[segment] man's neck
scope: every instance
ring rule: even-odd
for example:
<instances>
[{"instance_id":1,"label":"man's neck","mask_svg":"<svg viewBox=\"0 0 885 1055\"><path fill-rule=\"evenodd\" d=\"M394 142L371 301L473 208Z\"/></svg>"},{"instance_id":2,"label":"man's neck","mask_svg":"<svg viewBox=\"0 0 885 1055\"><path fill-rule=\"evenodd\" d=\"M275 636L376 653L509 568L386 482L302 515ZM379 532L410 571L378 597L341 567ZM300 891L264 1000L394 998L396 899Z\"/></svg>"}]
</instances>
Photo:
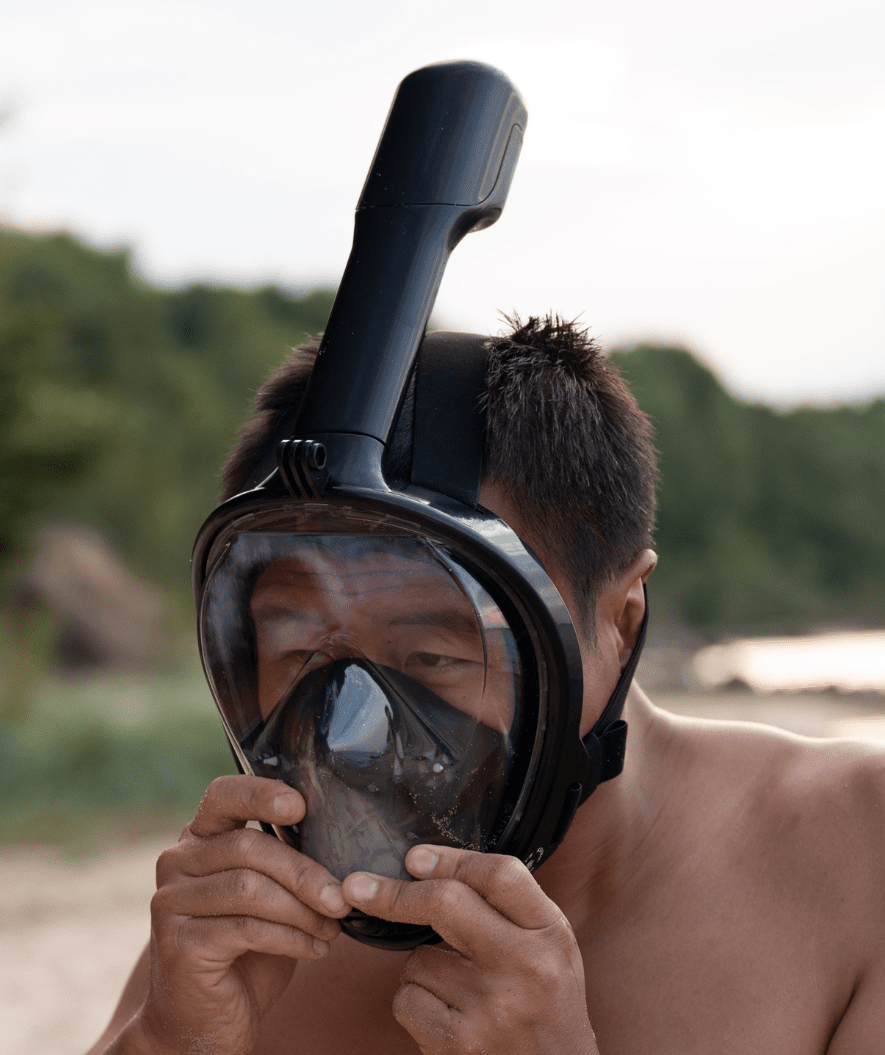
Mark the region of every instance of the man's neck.
<instances>
[{"instance_id":1,"label":"man's neck","mask_svg":"<svg viewBox=\"0 0 885 1055\"><path fill-rule=\"evenodd\" d=\"M534 874L541 888L563 911L576 929L583 929L601 917L628 874L636 872L653 855L657 840L653 837L657 818L668 796L671 769L666 764L669 731L656 710L639 687L633 684L627 698L624 714L629 726L625 767L620 776L599 786L579 810L563 842L552 857Z\"/></svg>"}]
</instances>

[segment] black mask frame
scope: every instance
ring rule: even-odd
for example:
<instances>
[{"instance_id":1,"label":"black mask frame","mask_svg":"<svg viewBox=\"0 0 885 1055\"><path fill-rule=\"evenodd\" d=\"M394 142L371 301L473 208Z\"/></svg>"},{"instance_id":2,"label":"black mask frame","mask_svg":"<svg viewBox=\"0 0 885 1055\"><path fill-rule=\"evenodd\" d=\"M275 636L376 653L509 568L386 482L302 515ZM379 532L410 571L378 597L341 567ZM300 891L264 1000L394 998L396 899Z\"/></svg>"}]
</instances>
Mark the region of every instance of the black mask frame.
<instances>
[{"instance_id":1,"label":"black mask frame","mask_svg":"<svg viewBox=\"0 0 885 1055\"><path fill-rule=\"evenodd\" d=\"M482 461L483 426L478 397L484 387L486 356L478 351L479 337L432 334L420 345L448 256L464 233L490 226L500 215L515 168L527 115L517 91L499 71L477 63L459 62L427 67L408 76L398 89L357 209L353 248L302 404L293 410L291 430L276 451L277 467L256 487L225 502L203 523L193 551L193 591L199 610L207 577L238 530L288 530L306 515L320 514L341 524L408 532L426 538L450 552L492 595L515 630L534 705L526 719L532 730L509 785L505 807L485 849L519 857L531 870L543 864L563 838L578 807L600 783L622 772L627 726L619 717L644 639L647 614L634 652L602 717L583 741L580 732L584 685L578 641L566 606L543 567L507 524L477 504ZM386 481L381 461L418 356L412 481ZM382 948L407 949L438 938L431 928L392 923L354 911L342 925L356 939ZM239 768L249 767L233 737L229 737Z\"/></svg>"}]
</instances>

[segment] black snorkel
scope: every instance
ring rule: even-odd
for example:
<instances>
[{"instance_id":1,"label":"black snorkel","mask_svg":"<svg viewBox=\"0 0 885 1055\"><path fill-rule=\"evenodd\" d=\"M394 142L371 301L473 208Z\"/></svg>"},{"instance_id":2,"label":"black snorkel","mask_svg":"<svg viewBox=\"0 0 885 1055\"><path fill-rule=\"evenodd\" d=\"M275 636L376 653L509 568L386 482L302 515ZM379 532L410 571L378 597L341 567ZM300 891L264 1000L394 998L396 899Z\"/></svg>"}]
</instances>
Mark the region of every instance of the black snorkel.
<instances>
[{"instance_id":1,"label":"black snorkel","mask_svg":"<svg viewBox=\"0 0 885 1055\"><path fill-rule=\"evenodd\" d=\"M520 153L528 113L517 91L500 71L475 62L440 63L413 72L399 85L356 210L353 245L293 433L295 439L307 438L325 444L330 482L385 487L380 465L450 254L466 233L488 227L500 217Z\"/></svg>"},{"instance_id":2,"label":"black snorkel","mask_svg":"<svg viewBox=\"0 0 885 1055\"><path fill-rule=\"evenodd\" d=\"M484 388L484 359L469 354L461 362L458 336L425 341L417 364L418 388L411 484L386 480L381 463L411 376L449 255L465 233L490 226L501 214L520 150L527 113L518 93L500 71L473 61L433 65L410 74L398 88L356 211L354 243L302 404L293 414L262 484L222 504L204 523L194 548L193 583L198 612L202 612L206 584L239 531L299 531L299 524L324 518L346 532L413 532L449 554L489 592L515 631L525 678L525 730L500 814L481 849L519 856L532 870L545 861L563 838L577 809L599 782L619 774L623 765L626 726L619 718L641 643L599 723L582 743L580 735L583 683L579 645L567 608L542 567L507 525L477 504L484 437L477 401ZM431 928L392 923L353 912L342 928L357 939L383 948L406 949L437 938ZM240 770L254 771L225 715L224 701L235 693L228 669L211 661L211 645L201 628L201 655ZM274 832L299 848L295 829Z\"/></svg>"}]
</instances>

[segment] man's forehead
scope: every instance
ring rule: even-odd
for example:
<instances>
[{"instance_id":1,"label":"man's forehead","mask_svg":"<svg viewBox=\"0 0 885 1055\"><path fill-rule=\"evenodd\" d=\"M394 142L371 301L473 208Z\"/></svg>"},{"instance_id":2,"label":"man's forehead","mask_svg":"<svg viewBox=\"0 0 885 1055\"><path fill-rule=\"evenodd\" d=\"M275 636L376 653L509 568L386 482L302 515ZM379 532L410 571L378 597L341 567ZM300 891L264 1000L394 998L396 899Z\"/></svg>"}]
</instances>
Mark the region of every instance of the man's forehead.
<instances>
[{"instance_id":1,"label":"man's forehead","mask_svg":"<svg viewBox=\"0 0 885 1055\"><path fill-rule=\"evenodd\" d=\"M346 539L341 545L312 545L308 540L293 547L291 552L270 563L264 570L256 583L255 594L284 589L360 594L365 595L373 592L415 588L460 593L449 571L420 546L409 547L381 540L371 545Z\"/></svg>"}]
</instances>

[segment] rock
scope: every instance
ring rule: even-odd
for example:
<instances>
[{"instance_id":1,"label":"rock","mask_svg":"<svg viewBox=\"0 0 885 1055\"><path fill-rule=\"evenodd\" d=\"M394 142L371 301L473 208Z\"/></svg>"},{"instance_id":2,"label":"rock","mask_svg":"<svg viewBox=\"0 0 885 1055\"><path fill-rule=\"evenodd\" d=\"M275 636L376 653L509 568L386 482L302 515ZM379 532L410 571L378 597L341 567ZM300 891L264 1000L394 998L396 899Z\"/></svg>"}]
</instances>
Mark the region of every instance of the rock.
<instances>
[{"instance_id":1,"label":"rock","mask_svg":"<svg viewBox=\"0 0 885 1055\"><path fill-rule=\"evenodd\" d=\"M165 625L166 606L162 591L132 573L103 537L96 531L72 524L56 524L44 528L32 558L17 577L14 592L14 607L21 616L45 611L52 616L58 627L53 648L55 665L61 670L108 669L139 672L154 668L166 655L169 645Z\"/></svg>"}]
</instances>

